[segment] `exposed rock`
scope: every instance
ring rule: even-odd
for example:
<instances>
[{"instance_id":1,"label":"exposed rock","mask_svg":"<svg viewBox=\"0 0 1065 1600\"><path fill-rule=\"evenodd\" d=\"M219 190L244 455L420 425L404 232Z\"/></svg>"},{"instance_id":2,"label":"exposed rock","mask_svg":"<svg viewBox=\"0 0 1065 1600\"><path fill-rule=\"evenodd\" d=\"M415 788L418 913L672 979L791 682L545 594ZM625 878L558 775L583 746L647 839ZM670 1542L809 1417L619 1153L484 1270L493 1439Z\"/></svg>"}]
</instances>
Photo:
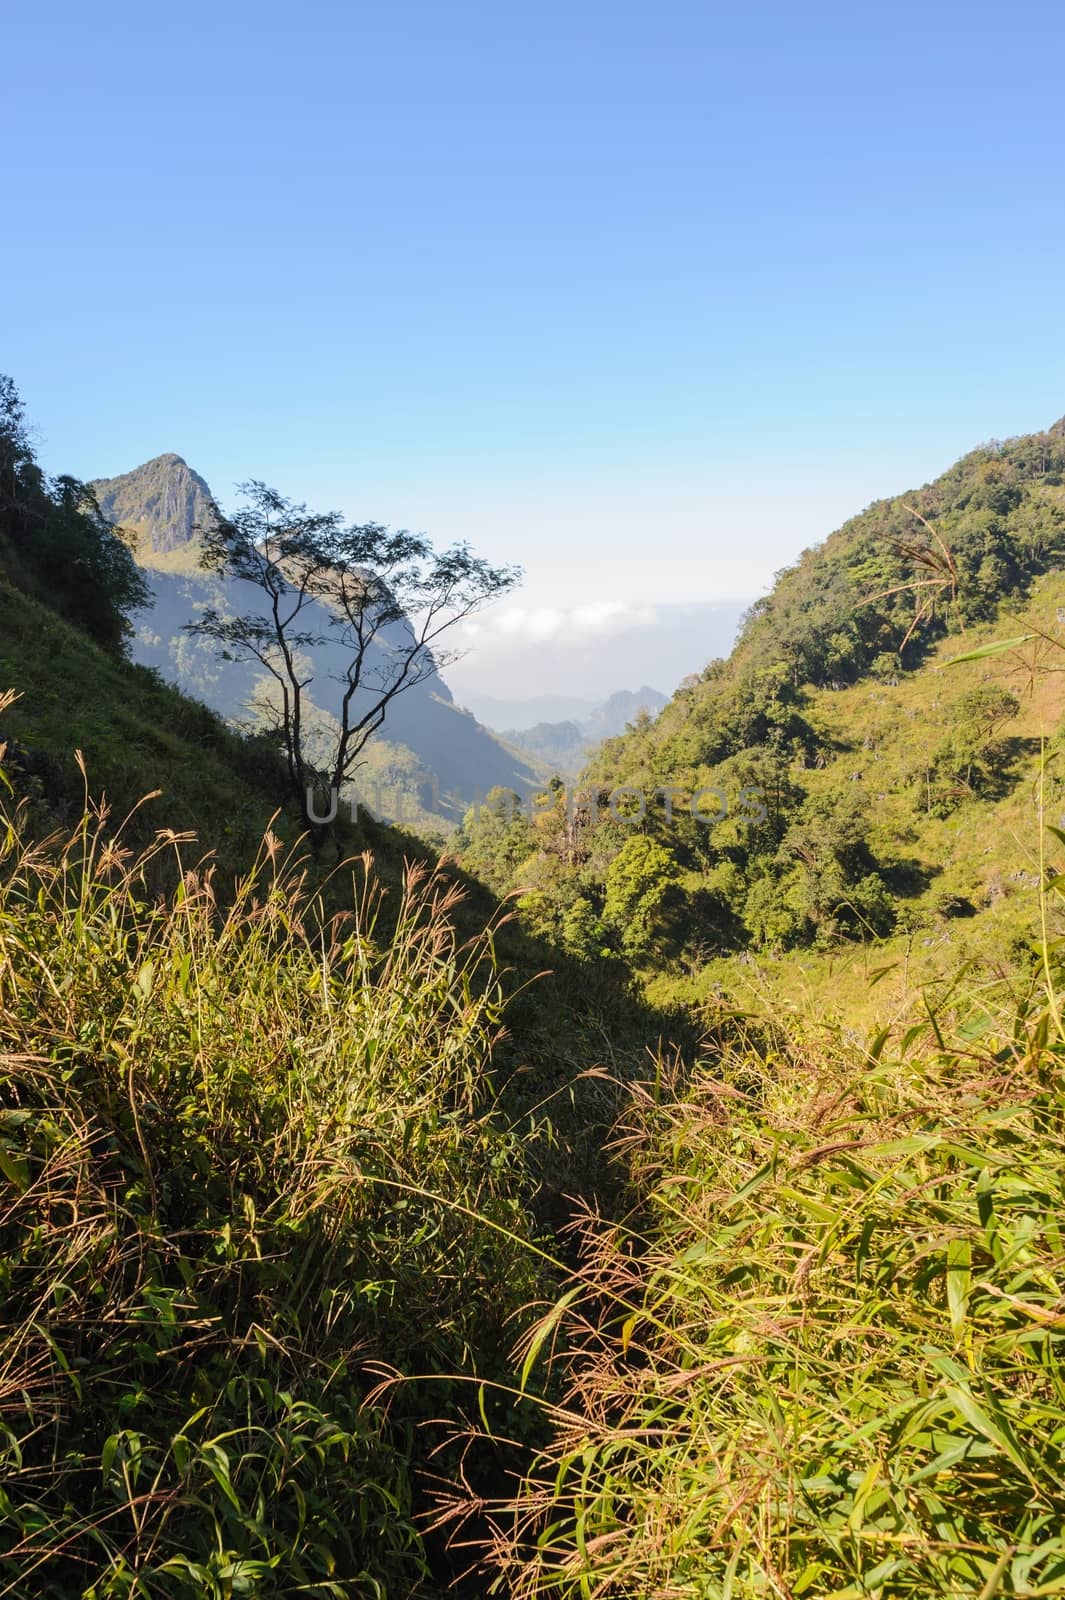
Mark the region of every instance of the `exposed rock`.
<instances>
[{"instance_id":1,"label":"exposed rock","mask_svg":"<svg viewBox=\"0 0 1065 1600\"><path fill-rule=\"evenodd\" d=\"M189 545L194 539L194 530L209 521L213 513L214 504L208 485L178 454L165 453L118 477L93 481L92 486L103 512L111 521L136 534L138 560L149 566L153 555L166 555Z\"/></svg>"}]
</instances>

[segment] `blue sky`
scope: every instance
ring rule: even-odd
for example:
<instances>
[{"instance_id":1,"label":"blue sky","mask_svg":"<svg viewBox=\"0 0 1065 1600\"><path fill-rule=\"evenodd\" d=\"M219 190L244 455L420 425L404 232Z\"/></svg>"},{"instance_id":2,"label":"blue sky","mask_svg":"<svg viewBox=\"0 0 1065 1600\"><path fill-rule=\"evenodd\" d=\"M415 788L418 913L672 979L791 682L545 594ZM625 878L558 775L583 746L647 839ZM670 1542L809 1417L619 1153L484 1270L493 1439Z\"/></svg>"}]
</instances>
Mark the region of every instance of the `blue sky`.
<instances>
[{"instance_id":1,"label":"blue sky","mask_svg":"<svg viewBox=\"0 0 1065 1600\"><path fill-rule=\"evenodd\" d=\"M928 479L979 440L1043 427L1065 411L1062 11L1039 0L1012 14L991 5L599 4L188 4L172 7L40 3L4 19L3 369L22 387L46 466L87 476L114 474L169 448L184 454L224 500L236 480L255 475L308 502L472 542L487 555L526 565L526 608L709 601L760 592L776 569L872 499Z\"/></svg>"}]
</instances>

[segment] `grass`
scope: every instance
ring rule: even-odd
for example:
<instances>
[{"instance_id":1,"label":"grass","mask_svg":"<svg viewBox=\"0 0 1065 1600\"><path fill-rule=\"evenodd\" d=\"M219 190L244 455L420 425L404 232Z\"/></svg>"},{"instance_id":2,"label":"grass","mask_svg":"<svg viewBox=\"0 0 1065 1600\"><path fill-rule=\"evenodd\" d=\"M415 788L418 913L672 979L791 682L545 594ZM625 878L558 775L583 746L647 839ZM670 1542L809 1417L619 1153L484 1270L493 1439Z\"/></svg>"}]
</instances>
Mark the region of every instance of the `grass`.
<instances>
[{"instance_id":1,"label":"grass","mask_svg":"<svg viewBox=\"0 0 1065 1600\"><path fill-rule=\"evenodd\" d=\"M414 863L383 932L381 887L367 858L347 866L349 912L337 916L272 834L232 895L219 900L214 866L172 831L134 850L90 807L76 828L43 844L23 835L20 815L0 815L0 1447L0 1596L74 1597L407 1596L422 1590L428 1558L416 1520L418 1464L440 1438L431 1418L468 1419L480 1378L504 1371L509 1317L544 1287L543 1262L530 1245L529 1179L518 1140L496 1109L490 1065L503 1011L491 929L470 942L455 930L456 885ZM453 1375L453 1381L380 1388L395 1373ZM162 861L169 861L173 892L157 892Z\"/></svg>"},{"instance_id":2,"label":"grass","mask_svg":"<svg viewBox=\"0 0 1065 1600\"><path fill-rule=\"evenodd\" d=\"M64 821L74 825L82 810L85 783L73 755L80 748L96 787L105 790L118 817L138 807L131 836L145 843L160 825L193 832L215 844L221 862L234 868L251 858L283 794L277 769L261 749L238 737L208 709L168 686L152 672L106 653L77 628L0 577L0 686L17 688L18 698L5 704L1 736L8 742L8 765L20 791L35 803L39 825L46 829Z\"/></svg>"},{"instance_id":3,"label":"grass","mask_svg":"<svg viewBox=\"0 0 1065 1600\"><path fill-rule=\"evenodd\" d=\"M722 1058L686 1080L665 1074L636 1092L618 1137L643 1195L637 1212L617 1222L589 1213L579 1231L583 1262L568 1290L523 1344L529 1360L548 1353L565 1393L549 1412L555 1436L517 1492L496 1505L490 1561L507 1596L661 1600L748 1600L831 1595L845 1600L1058 1595L1065 1589L1065 1044L1047 1005L989 1018L986 1000L941 1014L859 1045L834 1028L793 1015L775 1018L776 1049L738 1037Z\"/></svg>"}]
</instances>

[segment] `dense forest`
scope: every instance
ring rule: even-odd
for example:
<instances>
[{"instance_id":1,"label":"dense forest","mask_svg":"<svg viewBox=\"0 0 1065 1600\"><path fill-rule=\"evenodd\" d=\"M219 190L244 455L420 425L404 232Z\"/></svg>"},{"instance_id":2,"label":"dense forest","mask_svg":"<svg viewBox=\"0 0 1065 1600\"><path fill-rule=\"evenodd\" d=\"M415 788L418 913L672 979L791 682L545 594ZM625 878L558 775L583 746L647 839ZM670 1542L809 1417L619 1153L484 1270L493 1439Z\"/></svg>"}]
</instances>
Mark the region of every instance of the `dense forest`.
<instances>
[{"instance_id":1,"label":"dense forest","mask_svg":"<svg viewBox=\"0 0 1065 1600\"><path fill-rule=\"evenodd\" d=\"M1065 1382L1061 1218L1065 1192L1059 755L1065 566L1065 429L979 448L925 489L872 506L787 570L748 617L735 650L599 750L577 784L550 783L531 808L503 789L464 821L450 856L371 819L333 824L332 851L306 836L276 738L247 737L128 657L128 617L147 598L132 551L83 483L42 473L14 384L0 386L0 1446L0 1595L116 1600L302 1596L429 1600L444 1593L615 1600L1052 1595L1065 1589Z\"/></svg>"}]
</instances>

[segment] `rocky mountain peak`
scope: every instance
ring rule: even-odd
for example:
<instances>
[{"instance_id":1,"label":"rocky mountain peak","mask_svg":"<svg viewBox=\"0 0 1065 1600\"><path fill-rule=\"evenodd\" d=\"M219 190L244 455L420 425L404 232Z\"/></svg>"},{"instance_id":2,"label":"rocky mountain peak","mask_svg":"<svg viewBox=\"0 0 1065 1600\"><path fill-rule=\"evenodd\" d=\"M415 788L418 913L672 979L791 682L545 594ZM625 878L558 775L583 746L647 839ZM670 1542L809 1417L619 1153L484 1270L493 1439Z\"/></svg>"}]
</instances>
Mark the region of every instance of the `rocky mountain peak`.
<instances>
[{"instance_id":1,"label":"rocky mountain peak","mask_svg":"<svg viewBox=\"0 0 1065 1600\"><path fill-rule=\"evenodd\" d=\"M136 536L138 558L150 566L152 556L163 556L180 551L193 542L195 527L210 519L214 504L208 484L177 453L169 452L158 456L127 473L110 479L96 480L92 486L104 515Z\"/></svg>"}]
</instances>

